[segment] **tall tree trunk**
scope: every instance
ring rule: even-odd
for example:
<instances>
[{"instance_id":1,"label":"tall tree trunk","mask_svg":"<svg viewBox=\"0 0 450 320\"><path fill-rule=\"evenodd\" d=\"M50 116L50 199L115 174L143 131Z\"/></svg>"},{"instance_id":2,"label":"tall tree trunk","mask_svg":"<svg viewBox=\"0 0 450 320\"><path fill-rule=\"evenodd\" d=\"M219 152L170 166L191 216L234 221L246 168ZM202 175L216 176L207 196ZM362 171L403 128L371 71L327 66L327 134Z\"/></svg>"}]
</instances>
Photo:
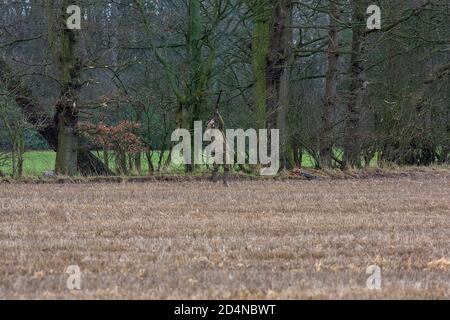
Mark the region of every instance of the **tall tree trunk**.
<instances>
[{"instance_id":1,"label":"tall tree trunk","mask_svg":"<svg viewBox=\"0 0 450 320\"><path fill-rule=\"evenodd\" d=\"M274 0L272 9L273 10L270 22L269 43L269 47L267 69L267 104L266 108L267 118L267 130L274 129L277 127L277 115L280 107L281 97L281 81L286 67L287 55L285 41L288 30L288 27L286 26L289 9L290 0Z\"/></svg>"},{"instance_id":2,"label":"tall tree trunk","mask_svg":"<svg viewBox=\"0 0 450 320\"><path fill-rule=\"evenodd\" d=\"M288 82L287 84L289 70L288 66L290 49L290 21L292 6L291 0L274 0L272 3L272 15L270 21L269 42L269 46L267 70L267 94L266 117L267 121L266 126L268 130L277 129L281 131L282 146L281 155L281 168L287 168L289 159L293 162L292 158L292 154L289 154L290 146L288 142L285 114L288 103ZM283 87L283 78L285 81ZM269 146L271 145L269 140Z\"/></svg>"},{"instance_id":3,"label":"tall tree trunk","mask_svg":"<svg viewBox=\"0 0 450 320\"><path fill-rule=\"evenodd\" d=\"M109 169L109 151L105 146L103 149L103 160L106 167L107 168Z\"/></svg>"},{"instance_id":4,"label":"tall tree trunk","mask_svg":"<svg viewBox=\"0 0 450 320\"><path fill-rule=\"evenodd\" d=\"M23 165L24 161L25 145L25 140L23 127L22 129L21 127L18 139L18 157L17 166L18 178L24 177L23 176Z\"/></svg>"},{"instance_id":5,"label":"tall tree trunk","mask_svg":"<svg viewBox=\"0 0 450 320\"><path fill-rule=\"evenodd\" d=\"M115 153L116 171L119 175L127 175L128 173L127 167L126 154L125 152L121 150L117 150Z\"/></svg>"},{"instance_id":6,"label":"tall tree trunk","mask_svg":"<svg viewBox=\"0 0 450 320\"><path fill-rule=\"evenodd\" d=\"M13 179L17 178L17 147L16 140L14 139L11 140L12 145L11 154L12 173L12 175Z\"/></svg>"},{"instance_id":7,"label":"tall tree trunk","mask_svg":"<svg viewBox=\"0 0 450 320\"><path fill-rule=\"evenodd\" d=\"M66 9L71 4L69 0L63 0L62 15L59 21L58 29L60 29L60 44L59 57L61 77L61 91L60 98L57 104L55 118L58 130L58 140L56 153L55 172L59 174L72 176L77 173L78 145L78 136L77 132L78 116L77 100L80 87L80 74L81 64L76 55L77 36L75 30L69 30L66 24L67 18Z\"/></svg>"},{"instance_id":8,"label":"tall tree trunk","mask_svg":"<svg viewBox=\"0 0 450 320\"><path fill-rule=\"evenodd\" d=\"M133 172L134 166L134 155L130 152L129 151L127 155L128 161L128 170L131 174Z\"/></svg>"},{"instance_id":9,"label":"tall tree trunk","mask_svg":"<svg viewBox=\"0 0 450 320\"><path fill-rule=\"evenodd\" d=\"M280 131L280 166L282 170L291 169L295 166L295 162L292 147L292 140L290 127L286 117L290 104L290 81L293 61L292 48L292 29L293 7L291 1L283 1L281 4L286 12L286 18L280 22L285 24L282 41L283 49L285 56L285 63L282 67L283 73L281 78L280 91L280 101L278 111L278 127Z\"/></svg>"},{"instance_id":10,"label":"tall tree trunk","mask_svg":"<svg viewBox=\"0 0 450 320\"><path fill-rule=\"evenodd\" d=\"M252 62L254 78L254 111L256 129L266 129L266 110L267 88L267 80L266 76L269 45L269 27L270 9L265 0L256 0L254 10L254 21L252 41Z\"/></svg>"},{"instance_id":11,"label":"tall tree trunk","mask_svg":"<svg viewBox=\"0 0 450 320\"><path fill-rule=\"evenodd\" d=\"M185 84L185 91L183 101L179 101L177 116L178 127L186 128L192 132L192 143L194 143L193 132L194 122L204 120L207 111L205 101L205 90L209 82L216 55L214 48L210 48L208 59L203 57L202 51L205 46L204 40L202 14L202 9L201 0L189 0L189 15L187 41L188 71L188 83ZM195 170L195 164L190 165L186 165L186 171L191 172ZM191 158L195 160L195 149L193 144L191 150Z\"/></svg>"},{"instance_id":12,"label":"tall tree trunk","mask_svg":"<svg viewBox=\"0 0 450 320\"><path fill-rule=\"evenodd\" d=\"M332 167L333 151L333 122L332 118L336 107L336 90L338 75L337 68L339 59L338 26L338 22L340 15L337 0L330 0L329 17L330 22L328 34L329 40L328 48L327 52L328 56L328 66L326 74L325 87L324 104L322 114L322 125L320 133L320 148L319 152L320 158L320 165L323 167Z\"/></svg>"},{"instance_id":13,"label":"tall tree trunk","mask_svg":"<svg viewBox=\"0 0 450 320\"><path fill-rule=\"evenodd\" d=\"M301 168L301 159L300 155L299 148L296 147L294 143L293 145L293 152L294 164L296 168Z\"/></svg>"},{"instance_id":14,"label":"tall tree trunk","mask_svg":"<svg viewBox=\"0 0 450 320\"><path fill-rule=\"evenodd\" d=\"M188 50L188 56L190 68L189 73L189 84L186 86L188 99L190 102L192 109L192 118L190 122L201 120L202 112L202 105L203 98L201 97L203 88L202 88L200 83L202 76L203 67L202 62L202 29L201 6L201 0L189 0L189 15L188 36L187 40L188 44L187 48Z\"/></svg>"},{"instance_id":15,"label":"tall tree trunk","mask_svg":"<svg viewBox=\"0 0 450 320\"><path fill-rule=\"evenodd\" d=\"M77 173L78 149L78 137L76 132L76 128L78 120L78 116L75 110L68 106L72 99L69 99L64 102L60 101L57 107L57 118L56 118L58 125L58 141L56 155L55 170L56 174L73 176Z\"/></svg>"},{"instance_id":16,"label":"tall tree trunk","mask_svg":"<svg viewBox=\"0 0 450 320\"><path fill-rule=\"evenodd\" d=\"M189 111L185 102L180 100L177 102L176 115L175 114L176 122L176 127L179 129L186 129L191 131L190 118ZM192 172L194 168L192 164L185 164L184 166L185 172ZM192 150L191 158L192 160L193 152L193 148L191 148ZM173 141L172 144L174 144Z\"/></svg>"},{"instance_id":17,"label":"tall tree trunk","mask_svg":"<svg viewBox=\"0 0 450 320\"><path fill-rule=\"evenodd\" d=\"M140 175L142 174L142 153L140 152L138 152L134 154L134 164L136 172Z\"/></svg>"},{"instance_id":18,"label":"tall tree trunk","mask_svg":"<svg viewBox=\"0 0 450 320\"><path fill-rule=\"evenodd\" d=\"M443 142L442 152L440 162L450 164L450 81L448 81L446 85L447 97L446 118L446 122L447 122L445 130L446 136L446 137ZM447 55L450 56L450 54Z\"/></svg>"},{"instance_id":19,"label":"tall tree trunk","mask_svg":"<svg viewBox=\"0 0 450 320\"><path fill-rule=\"evenodd\" d=\"M344 138L344 162L346 166L351 166L361 167L361 158L360 124L360 112L364 89L364 81L362 77L364 69L363 64L363 51L364 33L366 25L365 20L365 12L366 10L365 1L356 0L352 0L352 44L351 63L349 73L349 78L350 82L349 89L349 100L347 106L347 111Z\"/></svg>"},{"instance_id":20,"label":"tall tree trunk","mask_svg":"<svg viewBox=\"0 0 450 320\"><path fill-rule=\"evenodd\" d=\"M147 147L147 148L145 151L145 155L147 160L148 170L148 175L152 175L155 171L155 169L153 163L153 156L154 152L149 148L151 147ZM163 152L161 149L161 153Z\"/></svg>"}]
</instances>

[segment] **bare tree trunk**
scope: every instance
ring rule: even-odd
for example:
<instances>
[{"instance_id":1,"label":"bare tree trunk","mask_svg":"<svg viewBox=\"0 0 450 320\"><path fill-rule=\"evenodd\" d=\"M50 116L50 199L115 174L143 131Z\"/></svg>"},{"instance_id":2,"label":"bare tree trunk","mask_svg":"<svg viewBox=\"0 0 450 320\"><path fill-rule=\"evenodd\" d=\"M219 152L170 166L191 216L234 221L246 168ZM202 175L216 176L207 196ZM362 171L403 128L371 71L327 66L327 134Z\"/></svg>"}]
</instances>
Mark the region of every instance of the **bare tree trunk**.
<instances>
[{"instance_id":1,"label":"bare tree trunk","mask_svg":"<svg viewBox=\"0 0 450 320\"><path fill-rule=\"evenodd\" d=\"M286 58L280 85L280 105L278 111L278 127L280 131L280 163L281 170L292 169L294 166L294 160L291 140L292 140L290 127L286 117L290 104L290 81L293 61L292 48L292 29L293 7L291 1L284 1L286 2L281 4L285 6L286 14L286 18L284 21L285 27L285 31L283 35L283 48Z\"/></svg>"},{"instance_id":2,"label":"bare tree trunk","mask_svg":"<svg viewBox=\"0 0 450 320\"><path fill-rule=\"evenodd\" d=\"M130 173L133 172L134 166L134 157L133 153L129 152L128 155L128 170Z\"/></svg>"},{"instance_id":3,"label":"bare tree trunk","mask_svg":"<svg viewBox=\"0 0 450 320\"><path fill-rule=\"evenodd\" d=\"M152 175L151 174L156 171L155 170L153 163L153 156L154 152L149 148L151 147L147 147L147 149L145 151L145 155L147 160L148 170L148 175Z\"/></svg>"},{"instance_id":4,"label":"bare tree trunk","mask_svg":"<svg viewBox=\"0 0 450 320\"><path fill-rule=\"evenodd\" d=\"M66 99L64 96L57 106L57 111L56 120L58 124L58 140L55 167L55 172L58 174L73 176L77 173L78 149L78 136L76 131L77 129L78 116L77 111L73 109L72 105L75 103L72 97Z\"/></svg>"},{"instance_id":5,"label":"bare tree trunk","mask_svg":"<svg viewBox=\"0 0 450 320\"><path fill-rule=\"evenodd\" d=\"M21 132L19 133L18 142L18 151L17 170L17 174L18 178L24 177L23 176L23 168L24 158L25 148L24 133L23 128L21 128Z\"/></svg>"},{"instance_id":6,"label":"bare tree trunk","mask_svg":"<svg viewBox=\"0 0 450 320\"><path fill-rule=\"evenodd\" d=\"M288 103L288 86L286 82L283 87L283 78L287 81L289 71L290 37L291 33L290 29L290 25L292 6L292 0L281 0L279 1L272 1L272 13L270 21L269 40L269 47L267 63L267 71L266 76L267 82L266 127L269 132L273 129L280 129L282 142L281 161L281 165L282 169L289 167L288 161L293 162L292 155L288 141L288 135L286 123L285 114ZM271 143L269 134L269 152Z\"/></svg>"},{"instance_id":7,"label":"bare tree trunk","mask_svg":"<svg viewBox=\"0 0 450 320\"><path fill-rule=\"evenodd\" d=\"M281 0L279 1L273 1L273 4L269 35L269 47L267 71L267 104L266 108L267 118L267 130L274 129L277 127L277 114L280 107L281 97L281 83L282 77L286 68L287 58L287 49L285 43L286 35L288 32L288 28L287 24L290 5L290 0Z\"/></svg>"},{"instance_id":8,"label":"bare tree trunk","mask_svg":"<svg viewBox=\"0 0 450 320\"><path fill-rule=\"evenodd\" d=\"M76 174L78 170L78 136L77 132L78 116L77 100L80 87L80 76L81 64L76 54L77 39L76 30L68 30L66 23L68 16L66 12L68 6L71 4L69 0L64 0L62 3L61 11L56 20L52 9L53 4L49 4L48 11L49 37L48 37L55 61L54 62L58 69L61 87L60 92L60 98L56 106L56 113L54 117L58 132L58 138L56 146L56 153L55 172L59 174L72 176ZM57 41L57 33L59 36L59 47Z\"/></svg>"},{"instance_id":9,"label":"bare tree trunk","mask_svg":"<svg viewBox=\"0 0 450 320\"><path fill-rule=\"evenodd\" d=\"M103 160L106 167L107 168L109 169L109 153L107 148L103 148Z\"/></svg>"},{"instance_id":10,"label":"bare tree trunk","mask_svg":"<svg viewBox=\"0 0 450 320\"><path fill-rule=\"evenodd\" d=\"M120 150L117 150L115 153L116 171L121 175L127 175L128 173L127 168L126 153Z\"/></svg>"},{"instance_id":11,"label":"bare tree trunk","mask_svg":"<svg viewBox=\"0 0 450 320\"><path fill-rule=\"evenodd\" d=\"M365 12L366 8L363 1L352 0L352 44L351 63L349 73L350 82L349 93L349 100L347 106L347 111L344 138L344 164L347 166L353 166L360 167L361 163L360 150L361 152L360 129L360 112L364 89L364 82L362 77L364 69L363 64L363 48L365 21Z\"/></svg>"},{"instance_id":12,"label":"bare tree trunk","mask_svg":"<svg viewBox=\"0 0 450 320\"><path fill-rule=\"evenodd\" d=\"M17 147L15 139L13 139L12 142L11 156L12 172L12 177L15 179L17 176L17 154L16 149Z\"/></svg>"},{"instance_id":13,"label":"bare tree trunk","mask_svg":"<svg viewBox=\"0 0 450 320\"><path fill-rule=\"evenodd\" d=\"M447 95L446 118L446 124L447 122L445 129L446 138L444 139L442 149L442 153L440 158L440 162L450 164L450 81L448 81L445 87L446 89ZM448 53L447 57L450 61L450 53Z\"/></svg>"},{"instance_id":14,"label":"bare tree trunk","mask_svg":"<svg viewBox=\"0 0 450 320\"><path fill-rule=\"evenodd\" d=\"M256 129L266 129L266 115L267 83L267 65L269 45L269 24L270 8L268 8L265 0L256 0L254 8L254 23L252 39L252 62L254 78L254 111Z\"/></svg>"},{"instance_id":15,"label":"bare tree trunk","mask_svg":"<svg viewBox=\"0 0 450 320\"><path fill-rule=\"evenodd\" d=\"M333 151L333 123L332 119L336 105L336 90L338 74L337 69L339 58L338 28L337 23L340 16L337 0L330 0L329 17L330 22L328 34L329 40L327 54L328 52L328 68L326 74L324 104L322 115L322 126L320 134L320 148L319 152L320 158L320 165L323 167L332 167Z\"/></svg>"},{"instance_id":16,"label":"bare tree trunk","mask_svg":"<svg viewBox=\"0 0 450 320\"><path fill-rule=\"evenodd\" d=\"M142 172L141 167L141 159L142 155L141 152L138 152L134 154L134 163L135 169L139 176Z\"/></svg>"}]
</instances>

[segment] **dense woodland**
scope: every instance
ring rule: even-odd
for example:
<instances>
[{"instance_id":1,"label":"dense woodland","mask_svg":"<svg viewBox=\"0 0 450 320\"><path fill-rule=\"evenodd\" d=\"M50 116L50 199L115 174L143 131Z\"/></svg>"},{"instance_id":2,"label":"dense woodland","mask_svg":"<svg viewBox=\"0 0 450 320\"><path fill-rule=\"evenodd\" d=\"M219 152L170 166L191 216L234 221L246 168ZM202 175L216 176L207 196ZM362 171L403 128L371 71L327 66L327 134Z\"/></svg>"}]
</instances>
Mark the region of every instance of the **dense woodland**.
<instances>
[{"instance_id":1,"label":"dense woodland","mask_svg":"<svg viewBox=\"0 0 450 320\"><path fill-rule=\"evenodd\" d=\"M13 175L20 176L24 151L34 149L51 149L57 152L55 172L64 175L87 174L127 174L132 171L140 171L143 159L152 159L159 155L160 161L148 163L150 172L162 171L167 164L164 153L171 149L170 135L177 128L192 129L194 121L212 119L217 104L228 128L280 129L281 168L290 169L301 166L302 157L308 153L317 168L347 168L368 166L374 158L379 164L424 165L450 162L450 2L446 0L276 0L102 0L80 1L58 0L0 0L0 160L13 163ZM81 30L67 28L67 7L74 4L81 8ZM381 30L367 27L368 7L374 4L381 8Z\"/></svg>"}]
</instances>

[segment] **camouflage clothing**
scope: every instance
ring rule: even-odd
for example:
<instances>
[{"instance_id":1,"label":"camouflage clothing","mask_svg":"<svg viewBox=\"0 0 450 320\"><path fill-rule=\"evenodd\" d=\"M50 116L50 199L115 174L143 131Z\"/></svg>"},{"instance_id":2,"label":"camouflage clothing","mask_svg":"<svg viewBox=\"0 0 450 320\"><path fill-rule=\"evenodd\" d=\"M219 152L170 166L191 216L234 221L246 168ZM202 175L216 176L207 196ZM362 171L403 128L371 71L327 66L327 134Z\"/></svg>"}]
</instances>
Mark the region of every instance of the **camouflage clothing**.
<instances>
[{"instance_id":1,"label":"camouflage clothing","mask_svg":"<svg viewBox=\"0 0 450 320\"><path fill-rule=\"evenodd\" d=\"M213 129L217 129L222 133L223 147L223 165L222 165L224 169L223 182L225 186L228 186L228 182L230 171L230 165L226 163L226 156L228 149L225 132L225 126L224 121L222 117L218 111L216 111L214 118L210 120L208 124L208 128ZM217 183L219 176L220 164L217 164L214 160L213 166L212 181Z\"/></svg>"}]
</instances>

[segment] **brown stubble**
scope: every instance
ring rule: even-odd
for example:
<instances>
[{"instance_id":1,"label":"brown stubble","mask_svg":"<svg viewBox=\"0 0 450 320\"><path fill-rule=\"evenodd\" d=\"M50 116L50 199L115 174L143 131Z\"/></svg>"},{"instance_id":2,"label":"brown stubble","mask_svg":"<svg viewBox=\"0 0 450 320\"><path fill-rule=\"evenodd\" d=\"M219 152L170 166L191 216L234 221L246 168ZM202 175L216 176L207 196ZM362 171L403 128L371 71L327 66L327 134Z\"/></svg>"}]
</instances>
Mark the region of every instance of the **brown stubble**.
<instances>
[{"instance_id":1,"label":"brown stubble","mask_svg":"<svg viewBox=\"0 0 450 320\"><path fill-rule=\"evenodd\" d=\"M205 182L171 182L100 184L1 185L0 201L0 298L74 298L195 299L224 298L228 299L329 298L450 298L450 271L446 263L450 258L450 175L404 177L403 178L306 181L250 181L234 182L231 189ZM382 268L382 291L366 290L366 268L373 263ZM82 291L69 291L66 287L68 265L79 265L83 272Z\"/></svg>"}]
</instances>

